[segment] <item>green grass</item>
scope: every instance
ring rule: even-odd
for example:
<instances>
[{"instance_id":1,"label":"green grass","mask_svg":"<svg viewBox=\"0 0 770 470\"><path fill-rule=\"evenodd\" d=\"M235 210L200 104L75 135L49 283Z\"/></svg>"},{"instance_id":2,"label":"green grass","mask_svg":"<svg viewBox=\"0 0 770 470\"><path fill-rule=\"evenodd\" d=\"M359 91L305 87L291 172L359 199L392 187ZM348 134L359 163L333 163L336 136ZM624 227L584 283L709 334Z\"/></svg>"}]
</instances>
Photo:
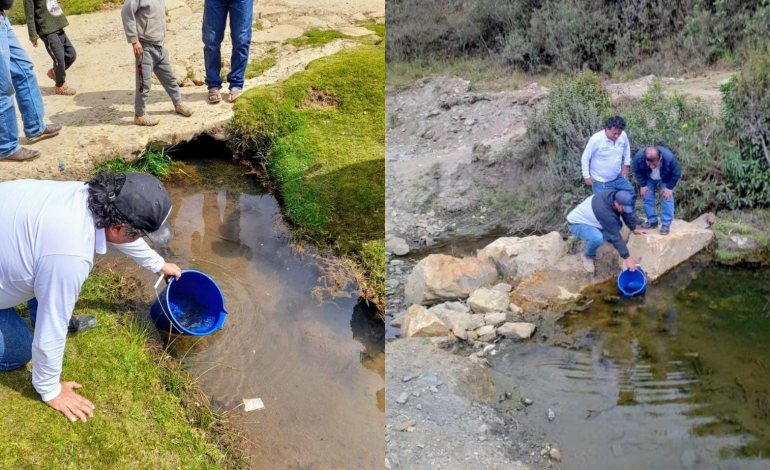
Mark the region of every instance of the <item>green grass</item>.
<instances>
[{"instance_id":1,"label":"green grass","mask_svg":"<svg viewBox=\"0 0 770 470\"><path fill-rule=\"evenodd\" d=\"M338 31L334 30L321 30L314 28L304 32L301 37L286 40L283 44L289 44L298 47L310 46L311 47L319 47L328 43L336 39L345 38L350 38L349 36L345 35Z\"/></svg>"},{"instance_id":2,"label":"green grass","mask_svg":"<svg viewBox=\"0 0 770 470\"><path fill-rule=\"evenodd\" d=\"M253 29L259 31L259 30L263 30L264 28L262 21L260 19L256 19L253 24Z\"/></svg>"},{"instance_id":3,"label":"green grass","mask_svg":"<svg viewBox=\"0 0 770 470\"><path fill-rule=\"evenodd\" d=\"M124 2L117 0L60 0L59 3L66 16L70 16L95 12L101 10L106 7L115 7L119 6ZM9 20L12 24L25 24L24 6L22 0L16 0L11 9L7 13Z\"/></svg>"},{"instance_id":4,"label":"green grass","mask_svg":"<svg viewBox=\"0 0 770 470\"><path fill-rule=\"evenodd\" d=\"M362 45L312 62L304 72L298 73L281 83L249 90L238 100L230 127L236 145L242 153L267 157L267 166L271 178L282 194L284 211L300 236L322 245L331 244L339 255L354 258L368 280L361 289L381 307L384 293L384 133L384 90L385 68L383 45Z\"/></svg>"},{"instance_id":5,"label":"green grass","mask_svg":"<svg viewBox=\"0 0 770 470\"><path fill-rule=\"evenodd\" d=\"M359 25L370 30L374 33L381 38L385 38L385 32L386 28L384 23L377 23L373 21L366 21L359 23Z\"/></svg>"},{"instance_id":6,"label":"green grass","mask_svg":"<svg viewBox=\"0 0 770 470\"><path fill-rule=\"evenodd\" d=\"M126 162L118 155L108 160L102 162L94 168L94 174L106 170L111 170L118 173L125 172L137 172L146 173L161 179L166 179L185 173L183 169L184 163L172 161L170 157L166 154L166 149L159 150L147 149L139 159L132 162Z\"/></svg>"},{"instance_id":7,"label":"green grass","mask_svg":"<svg viewBox=\"0 0 770 470\"><path fill-rule=\"evenodd\" d=\"M262 75L265 71L275 66L277 62L277 60L275 56L270 55L258 60L254 60L249 63L246 70L245 74L245 78L248 79L258 77Z\"/></svg>"},{"instance_id":8,"label":"green grass","mask_svg":"<svg viewBox=\"0 0 770 470\"><path fill-rule=\"evenodd\" d=\"M85 283L74 313L97 316L97 326L89 332L68 336L63 363L62 380L75 381L84 386L78 393L95 403L94 417L85 422L71 423L60 413L42 403L31 382L31 365L9 372L0 372L0 435L4 436L4 443L0 447L0 468L81 469L212 469L244 467L240 451L233 445L232 433L223 432L218 417L209 409L206 397L195 391L194 382L182 368L174 367L158 347L148 347L148 329L129 312L131 305L129 300L140 287L137 281L110 270L97 268Z\"/></svg>"}]
</instances>

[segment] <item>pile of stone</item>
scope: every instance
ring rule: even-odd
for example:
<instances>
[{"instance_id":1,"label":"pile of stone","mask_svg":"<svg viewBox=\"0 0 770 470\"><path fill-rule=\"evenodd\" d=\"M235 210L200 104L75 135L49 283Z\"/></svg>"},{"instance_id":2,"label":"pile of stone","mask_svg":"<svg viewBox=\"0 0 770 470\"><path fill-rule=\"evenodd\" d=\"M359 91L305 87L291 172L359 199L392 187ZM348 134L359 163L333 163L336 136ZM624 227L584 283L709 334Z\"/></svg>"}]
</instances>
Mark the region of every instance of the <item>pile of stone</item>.
<instances>
[{"instance_id":1,"label":"pile of stone","mask_svg":"<svg viewBox=\"0 0 770 470\"><path fill-rule=\"evenodd\" d=\"M520 308L509 301L510 284L498 284L491 288L478 288L471 293L466 302L460 301L449 301L437 304L427 308L421 305L412 305L405 314L393 320L390 325L402 328L403 337L428 337L447 336L452 340L491 342L500 336L515 339L529 339L534 333L536 328L535 324L518 321L522 312Z\"/></svg>"}]
</instances>

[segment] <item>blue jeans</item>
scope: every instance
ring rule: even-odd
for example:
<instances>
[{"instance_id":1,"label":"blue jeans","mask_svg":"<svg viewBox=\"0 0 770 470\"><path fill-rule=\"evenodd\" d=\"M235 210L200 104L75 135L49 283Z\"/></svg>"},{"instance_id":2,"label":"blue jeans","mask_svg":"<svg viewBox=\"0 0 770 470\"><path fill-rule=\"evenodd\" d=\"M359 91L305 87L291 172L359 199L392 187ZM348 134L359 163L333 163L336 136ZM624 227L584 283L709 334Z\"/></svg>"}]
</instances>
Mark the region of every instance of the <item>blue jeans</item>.
<instances>
[{"instance_id":1,"label":"blue jeans","mask_svg":"<svg viewBox=\"0 0 770 470\"><path fill-rule=\"evenodd\" d=\"M12 307L7 309L0 309L0 370L12 370L25 365L31 360L32 354L32 349L33 335L26 323L16 312ZM30 321L34 329L38 303L34 298L27 302L29 313Z\"/></svg>"},{"instance_id":2,"label":"blue jeans","mask_svg":"<svg viewBox=\"0 0 770 470\"><path fill-rule=\"evenodd\" d=\"M636 192L628 178L623 177L622 174L615 179L615 180L607 182L601 183L603 182L593 181L592 187L593 195L601 191L614 190L616 189L621 190L626 190L632 193Z\"/></svg>"},{"instance_id":3,"label":"blue jeans","mask_svg":"<svg viewBox=\"0 0 770 470\"><path fill-rule=\"evenodd\" d=\"M220 75L221 65L221 45L224 35L227 16L229 11L232 46L231 70L227 77L230 89L235 88L243 88L245 71L247 66L252 33L253 13L253 0L205 0L204 5L203 32L204 54L204 60L206 71L206 83L208 88L221 88L222 80Z\"/></svg>"},{"instance_id":4,"label":"blue jeans","mask_svg":"<svg viewBox=\"0 0 770 470\"><path fill-rule=\"evenodd\" d=\"M0 158L8 157L20 149L19 136L14 99L14 94L22 116L25 135L29 138L38 136L45 130L43 100L33 70L33 64L17 39L6 16L3 13L0 17Z\"/></svg>"},{"instance_id":5,"label":"blue jeans","mask_svg":"<svg viewBox=\"0 0 770 470\"><path fill-rule=\"evenodd\" d=\"M648 191L643 201L643 205L648 223L656 223L658 219L655 208L655 200L657 189L663 190L663 186L659 180L650 180L647 185ZM661 194L661 223L665 226L670 226L674 217L674 198L672 193L671 199L666 199Z\"/></svg>"},{"instance_id":6,"label":"blue jeans","mask_svg":"<svg viewBox=\"0 0 770 470\"><path fill-rule=\"evenodd\" d=\"M604 243L605 239L604 231L596 227L585 224L570 224L569 228L572 234L578 239L586 241L586 246L583 255L592 259L596 257L596 253L600 246Z\"/></svg>"}]
</instances>

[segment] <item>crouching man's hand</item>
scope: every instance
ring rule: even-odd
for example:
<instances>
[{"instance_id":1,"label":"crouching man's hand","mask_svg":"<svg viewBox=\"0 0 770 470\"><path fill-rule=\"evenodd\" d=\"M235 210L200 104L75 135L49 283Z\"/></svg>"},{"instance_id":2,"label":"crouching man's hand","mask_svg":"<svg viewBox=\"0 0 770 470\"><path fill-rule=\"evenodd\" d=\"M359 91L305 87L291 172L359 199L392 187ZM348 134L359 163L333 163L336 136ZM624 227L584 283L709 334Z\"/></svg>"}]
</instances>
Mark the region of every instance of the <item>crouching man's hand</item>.
<instances>
[{"instance_id":1,"label":"crouching man's hand","mask_svg":"<svg viewBox=\"0 0 770 470\"><path fill-rule=\"evenodd\" d=\"M636 267L636 262L634 258L630 256L625 260L626 265L630 272L631 271L635 271Z\"/></svg>"},{"instance_id":2,"label":"crouching man's hand","mask_svg":"<svg viewBox=\"0 0 770 470\"><path fill-rule=\"evenodd\" d=\"M75 382L61 382L61 392L57 397L45 403L52 408L64 414L69 420L74 422L78 419L86 423L87 417L93 417L94 405L88 400L74 392L73 389L78 389L83 386Z\"/></svg>"},{"instance_id":3,"label":"crouching man's hand","mask_svg":"<svg viewBox=\"0 0 770 470\"><path fill-rule=\"evenodd\" d=\"M177 281L181 275L181 269L175 264L166 262L161 270L156 274L165 276L165 280L168 284L173 276Z\"/></svg>"}]
</instances>

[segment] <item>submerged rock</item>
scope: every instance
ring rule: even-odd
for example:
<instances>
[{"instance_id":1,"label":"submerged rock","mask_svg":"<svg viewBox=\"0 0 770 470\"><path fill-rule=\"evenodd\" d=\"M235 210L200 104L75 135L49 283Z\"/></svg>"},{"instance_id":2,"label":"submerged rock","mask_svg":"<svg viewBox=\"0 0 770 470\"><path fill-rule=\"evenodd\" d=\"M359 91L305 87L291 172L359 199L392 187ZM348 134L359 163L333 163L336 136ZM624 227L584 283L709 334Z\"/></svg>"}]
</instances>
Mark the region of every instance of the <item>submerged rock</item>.
<instances>
[{"instance_id":1,"label":"submerged rock","mask_svg":"<svg viewBox=\"0 0 770 470\"><path fill-rule=\"evenodd\" d=\"M434 254L426 257L417 264L408 278L405 288L406 303L415 304L433 303L438 301L463 299L468 297L471 293L482 286L494 283L498 278L497 270L492 262L471 258L462 259L440 254Z\"/></svg>"},{"instance_id":2,"label":"submerged rock","mask_svg":"<svg viewBox=\"0 0 770 470\"><path fill-rule=\"evenodd\" d=\"M386 251L390 252L398 256L403 256L409 253L410 249L408 243L403 238L397 237L392 237L385 242Z\"/></svg>"}]
</instances>

